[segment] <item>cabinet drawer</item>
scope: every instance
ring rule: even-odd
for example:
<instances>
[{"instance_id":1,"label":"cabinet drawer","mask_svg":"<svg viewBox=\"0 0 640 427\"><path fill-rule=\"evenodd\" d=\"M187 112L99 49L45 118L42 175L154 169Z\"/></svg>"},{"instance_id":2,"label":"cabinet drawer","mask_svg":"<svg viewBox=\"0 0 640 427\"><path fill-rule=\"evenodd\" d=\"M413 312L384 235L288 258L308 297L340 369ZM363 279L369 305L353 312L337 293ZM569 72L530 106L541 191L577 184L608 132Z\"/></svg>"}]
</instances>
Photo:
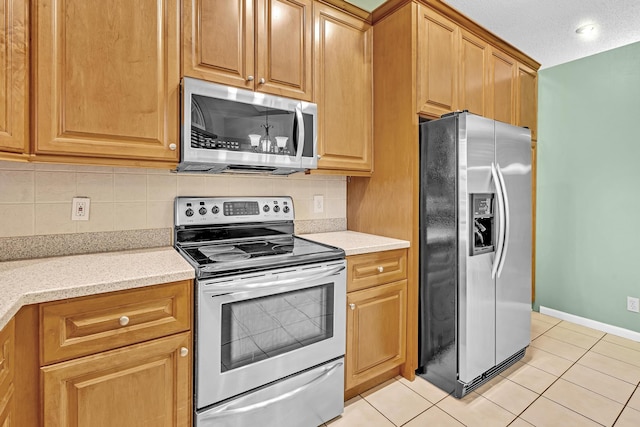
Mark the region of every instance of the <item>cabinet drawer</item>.
<instances>
[{"instance_id":1,"label":"cabinet drawer","mask_svg":"<svg viewBox=\"0 0 640 427\"><path fill-rule=\"evenodd\" d=\"M108 350L135 343L141 342L175 333L190 330L191 317L191 281L182 281L164 285L55 302L40 304L40 313L41 359L42 365Z\"/></svg>"},{"instance_id":2,"label":"cabinet drawer","mask_svg":"<svg viewBox=\"0 0 640 427\"><path fill-rule=\"evenodd\" d=\"M347 257L348 265L347 284L347 292L358 290L381 284L404 279L407 277L407 253L406 249L388 251L352 256Z\"/></svg>"}]
</instances>

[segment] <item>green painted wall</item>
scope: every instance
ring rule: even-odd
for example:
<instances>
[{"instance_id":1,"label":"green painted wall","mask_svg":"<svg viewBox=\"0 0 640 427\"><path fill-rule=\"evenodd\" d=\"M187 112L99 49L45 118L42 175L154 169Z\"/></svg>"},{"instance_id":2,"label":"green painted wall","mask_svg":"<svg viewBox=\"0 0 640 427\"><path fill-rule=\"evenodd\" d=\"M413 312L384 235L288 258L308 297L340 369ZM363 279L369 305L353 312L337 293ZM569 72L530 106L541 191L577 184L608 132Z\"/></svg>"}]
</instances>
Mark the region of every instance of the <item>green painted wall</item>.
<instances>
[{"instance_id":1,"label":"green painted wall","mask_svg":"<svg viewBox=\"0 0 640 427\"><path fill-rule=\"evenodd\" d=\"M536 307L543 306L635 331L640 333L640 314L626 311L626 296L640 297L640 42L540 71L539 76L539 111L536 282Z\"/></svg>"}]
</instances>

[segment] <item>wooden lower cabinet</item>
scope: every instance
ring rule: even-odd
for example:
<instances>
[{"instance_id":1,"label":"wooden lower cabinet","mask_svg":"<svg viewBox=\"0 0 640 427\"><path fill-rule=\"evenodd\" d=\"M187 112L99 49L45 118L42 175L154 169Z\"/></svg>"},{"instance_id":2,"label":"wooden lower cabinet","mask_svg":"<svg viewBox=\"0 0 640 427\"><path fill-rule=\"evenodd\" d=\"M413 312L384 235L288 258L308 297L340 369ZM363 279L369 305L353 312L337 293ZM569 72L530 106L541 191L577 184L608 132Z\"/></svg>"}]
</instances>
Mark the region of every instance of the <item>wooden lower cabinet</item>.
<instances>
[{"instance_id":1,"label":"wooden lower cabinet","mask_svg":"<svg viewBox=\"0 0 640 427\"><path fill-rule=\"evenodd\" d=\"M44 427L73 427L80 426L103 427L152 426L157 427L190 426L192 414L191 407L190 366L191 334L187 332L73 360L42 368Z\"/></svg>"},{"instance_id":2,"label":"wooden lower cabinet","mask_svg":"<svg viewBox=\"0 0 640 427\"><path fill-rule=\"evenodd\" d=\"M349 390L386 372L404 363L406 355L406 306L407 280L381 285L358 291L347 293L347 337L346 352L345 389Z\"/></svg>"},{"instance_id":3,"label":"wooden lower cabinet","mask_svg":"<svg viewBox=\"0 0 640 427\"><path fill-rule=\"evenodd\" d=\"M15 335L14 322L12 319L0 332L0 427L18 426L15 422L15 412L14 385L13 381L14 377L14 351Z\"/></svg>"}]
</instances>

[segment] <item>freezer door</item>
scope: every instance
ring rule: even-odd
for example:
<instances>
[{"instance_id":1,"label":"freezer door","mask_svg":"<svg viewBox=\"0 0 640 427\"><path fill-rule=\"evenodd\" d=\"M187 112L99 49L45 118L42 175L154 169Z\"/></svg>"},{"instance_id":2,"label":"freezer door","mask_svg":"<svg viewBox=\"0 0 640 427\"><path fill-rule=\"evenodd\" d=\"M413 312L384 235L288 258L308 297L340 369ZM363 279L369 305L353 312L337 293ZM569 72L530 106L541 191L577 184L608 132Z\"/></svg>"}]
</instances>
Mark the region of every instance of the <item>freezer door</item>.
<instances>
[{"instance_id":1,"label":"freezer door","mask_svg":"<svg viewBox=\"0 0 640 427\"><path fill-rule=\"evenodd\" d=\"M496 279L496 363L498 364L530 344L531 281L531 224L532 220L531 201L531 147L530 130L496 122L496 161L503 178L508 208L506 219L506 236L503 265Z\"/></svg>"},{"instance_id":2,"label":"freezer door","mask_svg":"<svg viewBox=\"0 0 640 427\"><path fill-rule=\"evenodd\" d=\"M494 160L494 121L482 117L469 114L460 114L460 127L458 169L458 252L459 265L458 280L458 358L459 380L468 383L495 365L495 285L490 273L495 256L495 251L470 256L472 251L470 240L472 225L471 193L495 194L496 188L491 176L491 165Z\"/></svg>"}]
</instances>

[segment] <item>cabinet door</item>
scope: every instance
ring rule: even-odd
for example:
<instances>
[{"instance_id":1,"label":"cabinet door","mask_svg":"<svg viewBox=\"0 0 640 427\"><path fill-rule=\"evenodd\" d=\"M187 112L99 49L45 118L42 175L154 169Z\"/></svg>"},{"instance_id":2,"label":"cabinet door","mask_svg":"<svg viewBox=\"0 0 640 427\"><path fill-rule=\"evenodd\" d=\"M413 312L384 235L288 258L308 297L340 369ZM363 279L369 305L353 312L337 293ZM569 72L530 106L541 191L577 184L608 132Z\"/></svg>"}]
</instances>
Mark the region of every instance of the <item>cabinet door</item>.
<instances>
[{"instance_id":1,"label":"cabinet door","mask_svg":"<svg viewBox=\"0 0 640 427\"><path fill-rule=\"evenodd\" d=\"M372 117L373 113L372 94L372 29L370 25L342 12L317 2L314 9L316 31L315 46L315 75L314 80L316 99L318 106L318 168L362 172L370 172L372 168Z\"/></svg>"},{"instance_id":2,"label":"cabinet door","mask_svg":"<svg viewBox=\"0 0 640 427\"><path fill-rule=\"evenodd\" d=\"M160 427L189 426L192 415L190 396L191 367L190 359L191 337L188 332L108 352L73 360L42 368L44 427L74 427L81 426L104 427L155 426Z\"/></svg>"},{"instance_id":3,"label":"cabinet door","mask_svg":"<svg viewBox=\"0 0 640 427\"><path fill-rule=\"evenodd\" d=\"M459 96L458 108L479 115L486 116L487 95L489 82L488 52L489 48L487 43L470 33L461 29L460 32L460 61Z\"/></svg>"},{"instance_id":4,"label":"cabinet door","mask_svg":"<svg viewBox=\"0 0 640 427\"><path fill-rule=\"evenodd\" d=\"M92 2L84 0L37 0L35 8L37 14L35 47L37 51L35 151L37 155L59 155L177 162L179 135L179 39L178 35L180 4L179 0L112 0L104 2Z\"/></svg>"},{"instance_id":5,"label":"cabinet door","mask_svg":"<svg viewBox=\"0 0 640 427\"><path fill-rule=\"evenodd\" d=\"M14 374L14 356L15 330L13 318L0 332L0 426L15 426L14 401L14 386L13 382Z\"/></svg>"},{"instance_id":6,"label":"cabinet door","mask_svg":"<svg viewBox=\"0 0 640 427\"><path fill-rule=\"evenodd\" d=\"M272 94L310 101L312 100L312 31L313 19L312 8L313 4L312 0L259 0L257 4L256 73L256 90L267 92Z\"/></svg>"},{"instance_id":7,"label":"cabinet door","mask_svg":"<svg viewBox=\"0 0 640 427\"><path fill-rule=\"evenodd\" d=\"M515 87L516 61L512 58L494 49L490 49L489 64L490 72L489 76L490 102L490 106L488 112L488 117L510 124L515 124Z\"/></svg>"},{"instance_id":8,"label":"cabinet door","mask_svg":"<svg viewBox=\"0 0 640 427\"><path fill-rule=\"evenodd\" d=\"M220 1L198 0L188 0L183 3L183 59L184 75L220 83L249 89L253 89L255 80L254 55L254 16L252 0L230 0Z\"/></svg>"},{"instance_id":9,"label":"cabinet door","mask_svg":"<svg viewBox=\"0 0 640 427\"><path fill-rule=\"evenodd\" d=\"M417 50L417 111L436 117L456 109L458 64L458 35L459 29L456 24L424 6L420 6L419 10Z\"/></svg>"},{"instance_id":10,"label":"cabinet door","mask_svg":"<svg viewBox=\"0 0 640 427\"><path fill-rule=\"evenodd\" d=\"M522 64L518 63L517 70L517 91L516 114L516 125L526 127L531 130L531 137L533 141L537 140L537 72L530 68Z\"/></svg>"},{"instance_id":11,"label":"cabinet door","mask_svg":"<svg viewBox=\"0 0 640 427\"><path fill-rule=\"evenodd\" d=\"M359 384L402 364L405 360L406 334L406 300L407 280L378 286L364 290L353 292L347 294L347 333L345 383L345 388L349 389Z\"/></svg>"},{"instance_id":12,"label":"cabinet door","mask_svg":"<svg viewBox=\"0 0 640 427\"><path fill-rule=\"evenodd\" d=\"M0 157L9 158L15 158L28 153L29 148L28 119L28 31L29 27L28 14L29 2L22 0L2 0L0 4L2 18L0 25L0 151L13 154L0 154Z\"/></svg>"}]
</instances>

